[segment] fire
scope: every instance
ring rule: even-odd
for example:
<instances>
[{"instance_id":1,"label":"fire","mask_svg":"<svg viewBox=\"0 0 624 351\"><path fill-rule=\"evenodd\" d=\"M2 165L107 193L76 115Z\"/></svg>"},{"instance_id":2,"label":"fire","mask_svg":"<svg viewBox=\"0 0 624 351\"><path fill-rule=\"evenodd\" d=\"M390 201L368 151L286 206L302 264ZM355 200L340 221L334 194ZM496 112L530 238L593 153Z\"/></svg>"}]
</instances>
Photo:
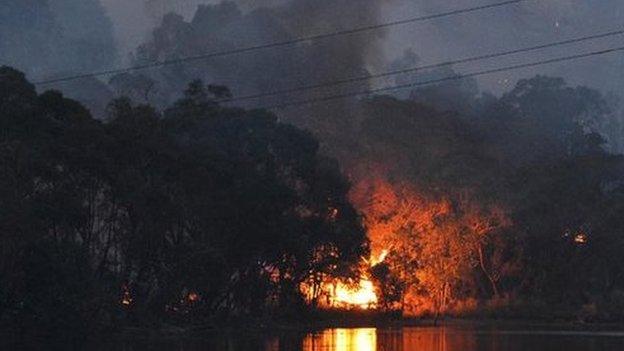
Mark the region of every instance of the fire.
<instances>
[{"instance_id":1,"label":"fire","mask_svg":"<svg viewBox=\"0 0 624 351\"><path fill-rule=\"evenodd\" d=\"M389 253L389 250L385 249L383 249L379 255L375 258L374 257L369 260L369 263L371 267L375 266L383 262L385 262L384 261Z\"/></svg>"},{"instance_id":2,"label":"fire","mask_svg":"<svg viewBox=\"0 0 624 351\"><path fill-rule=\"evenodd\" d=\"M374 283L367 274L363 273L358 282L354 283L348 283L340 279L327 277L320 286L321 295L325 297L319 301L322 308L355 308L366 309L375 308L379 301ZM390 250L383 249L378 255L372 255L369 260L363 259L362 264L368 267L372 267L384 261ZM311 285L305 283L301 285L301 290L311 303L314 289ZM366 272L366 268L362 270Z\"/></svg>"},{"instance_id":3,"label":"fire","mask_svg":"<svg viewBox=\"0 0 624 351\"><path fill-rule=\"evenodd\" d=\"M578 233L574 238L574 242L577 244L586 244L587 242L587 235L583 233Z\"/></svg>"},{"instance_id":4,"label":"fire","mask_svg":"<svg viewBox=\"0 0 624 351\"><path fill-rule=\"evenodd\" d=\"M357 307L363 309L375 308L378 302L378 297L373 283L366 275L362 275L357 285L353 286L339 281L334 284L335 287L333 293L330 297L332 307ZM371 255L370 259L364 261L370 268L383 262L389 253L389 250L383 249L377 256Z\"/></svg>"},{"instance_id":5,"label":"fire","mask_svg":"<svg viewBox=\"0 0 624 351\"><path fill-rule=\"evenodd\" d=\"M124 306L129 306L132 304L133 300L133 299L127 286L123 284L122 289L123 293L122 294L121 304Z\"/></svg>"},{"instance_id":6,"label":"fire","mask_svg":"<svg viewBox=\"0 0 624 351\"><path fill-rule=\"evenodd\" d=\"M121 304L125 306L129 306L132 302L132 298L128 296L124 295L124 297L122 299Z\"/></svg>"},{"instance_id":7,"label":"fire","mask_svg":"<svg viewBox=\"0 0 624 351\"><path fill-rule=\"evenodd\" d=\"M358 285L354 287L351 287L341 282L337 283L334 296L332 298L335 305L356 306L365 309L373 307L377 304L378 300L373 283L367 279L361 279Z\"/></svg>"},{"instance_id":8,"label":"fire","mask_svg":"<svg viewBox=\"0 0 624 351\"><path fill-rule=\"evenodd\" d=\"M190 292L187 297L189 303L195 303L195 302L199 301L200 297L198 293L194 292Z\"/></svg>"}]
</instances>

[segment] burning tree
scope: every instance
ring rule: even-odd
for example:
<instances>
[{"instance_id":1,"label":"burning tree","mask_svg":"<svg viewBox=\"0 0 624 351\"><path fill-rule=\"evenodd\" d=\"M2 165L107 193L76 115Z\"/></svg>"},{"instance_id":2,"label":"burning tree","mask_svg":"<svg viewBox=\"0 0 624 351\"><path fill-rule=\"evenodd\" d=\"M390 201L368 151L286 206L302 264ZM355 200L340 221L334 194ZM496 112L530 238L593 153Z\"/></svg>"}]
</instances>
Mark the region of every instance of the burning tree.
<instances>
[{"instance_id":1,"label":"burning tree","mask_svg":"<svg viewBox=\"0 0 624 351\"><path fill-rule=\"evenodd\" d=\"M385 308L400 306L406 313L413 314L433 313L438 314L446 310L448 304L467 296L466 287L474 287L473 274L476 267L490 286L492 295L499 296L498 282L501 270L495 257L495 236L509 224L509 220L500 208L474 204L476 200L461 199L453 202L449 199L437 199L418 193L410 183L391 184L380 178L364 179L354 188L351 197L364 214L373 253L378 249L388 253L384 260L372 269L380 283L380 294L386 302Z\"/></svg>"}]
</instances>

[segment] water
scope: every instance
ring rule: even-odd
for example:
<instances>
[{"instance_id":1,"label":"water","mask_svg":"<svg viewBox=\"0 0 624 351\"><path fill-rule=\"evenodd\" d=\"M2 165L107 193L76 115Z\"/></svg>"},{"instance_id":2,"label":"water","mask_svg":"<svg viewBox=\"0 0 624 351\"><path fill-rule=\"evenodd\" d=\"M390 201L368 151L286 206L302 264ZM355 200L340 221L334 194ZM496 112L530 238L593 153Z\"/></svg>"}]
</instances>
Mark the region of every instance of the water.
<instances>
[{"instance_id":1,"label":"water","mask_svg":"<svg viewBox=\"0 0 624 351\"><path fill-rule=\"evenodd\" d=\"M425 327L406 327L402 328L347 328L329 329L308 333L283 333L273 336L244 333L220 333L190 340L178 341L130 341L88 348L93 350L150 351L554 351L619 351L624 350L624 332L615 331L599 332L548 330L535 330L516 328Z\"/></svg>"}]
</instances>

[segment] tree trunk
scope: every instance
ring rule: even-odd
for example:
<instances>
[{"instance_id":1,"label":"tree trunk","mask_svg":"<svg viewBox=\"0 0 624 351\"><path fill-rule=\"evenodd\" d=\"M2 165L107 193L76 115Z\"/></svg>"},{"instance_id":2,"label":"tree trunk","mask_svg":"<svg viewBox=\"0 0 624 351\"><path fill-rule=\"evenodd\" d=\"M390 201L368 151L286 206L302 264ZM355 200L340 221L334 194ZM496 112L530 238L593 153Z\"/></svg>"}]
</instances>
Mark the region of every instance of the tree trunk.
<instances>
[{"instance_id":1,"label":"tree trunk","mask_svg":"<svg viewBox=\"0 0 624 351\"><path fill-rule=\"evenodd\" d=\"M477 244L477 250L479 258L479 264L481 269L488 280L491 286L493 293L494 298L499 296L499 291L495 280L491 274L488 271L485 264L485 260L483 252L483 249L481 244Z\"/></svg>"},{"instance_id":2,"label":"tree trunk","mask_svg":"<svg viewBox=\"0 0 624 351\"><path fill-rule=\"evenodd\" d=\"M437 303L436 312L434 318L434 326L437 326L439 318L445 313L445 308L447 296L448 283L444 283L438 295L438 299Z\"/></svg>"}]
</instances>

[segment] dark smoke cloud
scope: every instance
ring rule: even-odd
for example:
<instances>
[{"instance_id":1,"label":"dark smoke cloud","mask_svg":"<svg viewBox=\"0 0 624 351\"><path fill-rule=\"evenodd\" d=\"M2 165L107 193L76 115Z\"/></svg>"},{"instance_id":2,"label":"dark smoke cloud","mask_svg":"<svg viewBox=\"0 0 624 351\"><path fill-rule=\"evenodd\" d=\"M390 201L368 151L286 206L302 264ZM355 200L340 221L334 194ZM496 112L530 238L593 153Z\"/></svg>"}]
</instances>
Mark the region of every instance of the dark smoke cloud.
<instances>
[{"instance_id":1,"label":"dark smoke cloud","mask_svg":"<svg viewBox=\"0 0 624 351\"><path fill-rule=\"evenodd\" d=\"M549 1L530 1L497 9L391 29L384 49L391 59L401 55L406 47L411 47L423 61L427 63L529 46L620 29L624 11L624 2L616 0L592 1L553 0ZM620 54L607 56L539 68L499 74L478 79L483 88L498 93L511 88L519 78L525 78L539 73L560 76L575 84L584 84L606 90L621 91L624 86L624 61ZM585 50L590 51L621 44L621 36L608 39L515 56L510 58L457 67L460 71L469 71L542 59L547 57L571 55ZM473 5L461 0L438 1L432 0L419 1L396 0L383 11L386 18L401 18L424 14L441 12ZM496 3L490 1L478 3Z\"/></svg>"},{"instance_id":2,"label":"dark smoke cloud","mask_svg":"<svg viewBox=\"0 0 624 351\"><path fill-rule=\"evenodd\" d=\"M154 27L158 25L161 20L163 15L169 12L175 12L187 18L191 17L194 13L198 5L202 4L213 3L210 0L132 0L100 0L114 22L115 35L118 47L126 64L131 52L148 38Z\"/></svg>"},{"instance_id":3,"label":"dark smoke cloud","mask_svg":"<svg viewBox=\"0 0 624 351\"><path fill-rule=\"evenodd\" d=\"M161 21L163 16L169 12L173 12L183 16L186 20L190 20L193 16L199 5L211 5L218 4L220 0L101 0L102 4L113 19L115 26L115 33L118 46L123 55L124 60L128 58L128 54L132 52L141 44L148 39L152 31ZM236 2L243 11L250 11L259 7L270 7L286 4L289 0L237 0Z\"/></svg>"},{"instance_id":4,"label":"dark smoke cloud","mask_svg":"<svg viewBox=\"0 0 624 351\"><path fill-rule=\"evenodd\" d=\"M624 12L624 3L617 0L593 1L554 0L550 1L530 1L497 9L390 29L382 50L376 54L385 56L385 63L391 63L410 47L425 62L432 62L481 53L539 44L571 37L619 28ZM624 61L617 55L586 60L538 69L537 72L563 76L573 83L585 84L606 90L618 91L622 89ZM146 9L145 1L102 0L116 22L118 39L126 54L144 41L151 29L156 24L153 13ZM377 1L376 6L382 6L382 11L375 9L375 21L386 21L468 7L479 3L469 4L462 0L439 1L435 0L414 1L408 0ZM595 49L619 42L617 38L611 40L597 41L593 44L586 43L581 45L518 56L514 59L502 60L457 68L462 71L547 57L554 55L574 53L584 48ZM511 88L518 79L537 73L534 69L485 77L478 80L485 89L498 93ZM219 0L151 0L164 9L182 14L188 21L198 4L217 4ZM338 10L337 14L346 23L357 17L370 15L371 8L363 1L361 7L344 7L344 2L338 0L330 9L346 9L350 12ZM262 7L279 7L292 2L287 0L240 0L236 2L244 13ZM311 2L312 6L307 11L322 11L328 4ZM304 22L318 18L314 16L294 16ZM329 21L321 20L316 26L326 30ZM294 1L294 5L304 10L306 2Z\"/></svg>"},{"instance_id":5,"label":"dark smoke cloud","mask_svg":"<svg viewBox=\"0 0 624 351\"><path fill-rule=\"evenodd\" d=\"M109 68L115 65L117 56L111 22L98 0L30 0L26 1L4 1L0 6L0 64L11 65L29 73L32 79L40 79L55 75Z\"/></svg>"},{"instance_id":6,"label":"dark smoke cloud","mask_svg":"<svg viewBox=\"0 0 624 351\"><path fill-rule=\"evenodd\" d=\"M0 66L5 65L12 66L26 72L31 80L36 81L68 75L112 68L119 64L111 20L98 0L29 0L25 1L4 1L0 3ZM84 103L96 114L101 115L112 95L107 87L96 78L59 85L48 86L44 89L60 89L68 96Z\"/></svg>"},{"instance_id":7,"label":"dark smoke cloud","mask_svg":"<svg viewBox=\"0 0 624 351\"><path fill-rule=\"evenodd\" d=\"M333 80L369 72L373 73L540 44L611 30L619 27L624 9L622 1L579 2L572 0L531 1L490 10L392 28L382 33L352 36L335 40L191 65L147 75L159 82L157 88L151 87L154 100L170 101L194 77L202 78L207 82L225 84L232 88L235 96L286 88L299 85ZM102 0L116 24L118 41L125 44L125 52L134 51L141 43L144 56L138 58L150 61L286 39L294 37L441 12L483 4L454 0L447 1L427 0L422 1L400 0L376 1L236 0L236 7L218 6L219 0L192 0L184 1L162 0L140 1ZM543 67L497 74L463 82L449 83L435 89L421 90L416 94L407 91L397 92L397 96L440 105L442 109L468 111L480 90L500 94L512 89L519 79L544 74L563 77L574 85L582 84L617 93L612 101L617 101L624 83L623 61L620 56L614 55ZM374 87L441 77L456 72L466 72L573 54L586 50L600 49L620 43L620 37L459 66L448 69L369 82ZM360 122L346 122L345 115L366 115L360 111L354 112L349 101L339 101L282 112L285 119L297 116L293 122L301 126L317 130L326 140L334 129L351 129ZM160 27L157 36L179 30L200 31L208 40L176 40L175 45L161 43L152 36L151 29L156 26ZM279 100L262 100L253 102L260 105L325 95L321 91L286 96ZM348 92L368 88L368 83L327 90L325 94ZM179 12L183 17L162 22L160 16L169 11ZM196 7L201 4L211 5L196 13ZM332 138L344 142L344 135ZM609 139L618 140L617 133Z\"/></svg>"},{"instance_id":8,"label":"dark smoke cloud","mask_svg":"<svg viewBox=\"0 0 624 351\"><path fill-rule=\"evenodd\" d=\"M66 72L70 63L73 70L101 66L103 61L111 62L109 19L113 23L116 45L119 50L117 57L127 64L131 53L141 44L148 41L153 28L161 23L162 15L170 11L180 13L188 22L194 16L197 6L203 4L217 4L221 0L98 0L30 0L4 3L1 7L0 57L3 62L37 73L48 74ZM549 1L530 1L497 9L390 29L381 49L372 56L367 52L367 68L385 68L380 61L390 64L411 48L424 63L535 44L619 28L624 10L624 3L617 0L591 1L553 0ZM339 17L339 27L370 20L374 22L391 20L471 6L462 0L439 1L435 0L414 1L408 0L323 2L279 0L235 0L243 14L265 7L306 11L294 15L289 31L294 33L315 30L331 30ZM585 84L609 91L622 91L624 65L621 56L613 55L543 68L501 74L478 79L483 88L498 93L511 88L517 79L532 75L537 72L563 76L575 84ZM576 52L583 49L601 48L618 42L618 38L525 55L457 68L463 71ZM98 56L83 59L81 55L61 55L58 48L71 49L86 45L86 37L90 46L99 46ZM59 36L64 36L76 45L57 45ZM317 15L323 12L329 15L328 19ZM101 13L103 6L108 18Z\"/></svg>"},{"instance_id":9,"label":"dark smoke cloud","mask_svg":"<svg viewBox=\"0 0 624 351\"><path fill-rule=\"evenodd\" d=\"M224 2L214 5L201 5L192 17L170 14L165 16L150 38L135 51L133 63L144 64L265 43L271 43L331 31L337 31L374 23L380 20L382 2L375 0L295 0L282 4L273 2L271 7L245 8L234 2ZM128 86L136 86L133 82L151 79L155 84L141 85L150 89L149 95L138 91L134 97L140 99L149 96L148 101L161 107L177 98L191 80L201 78L204 82L225 85L231 88L234 96L240 96L290 88L295 85L327 82L340 78L362 75L381 62L380 45L383 38L383 31L372 35L355 35L327 40L312 41L289 47L257 51L252 53L211 59L144 72L125 77L117 77L115 81L118 92L125 93ZM283 118L294 118L296 124L313 129L324 134L329 133L346 119L334 118L344 112L350 101L341 101L327 106L317 106L283 114ZM293 94L276 98L262 99L251 101L243 106L251 107L264 106L286 101L313 97L329 93L338 93L368 88L367 82L328 90Z\"/></svg>"}]
</instances>

